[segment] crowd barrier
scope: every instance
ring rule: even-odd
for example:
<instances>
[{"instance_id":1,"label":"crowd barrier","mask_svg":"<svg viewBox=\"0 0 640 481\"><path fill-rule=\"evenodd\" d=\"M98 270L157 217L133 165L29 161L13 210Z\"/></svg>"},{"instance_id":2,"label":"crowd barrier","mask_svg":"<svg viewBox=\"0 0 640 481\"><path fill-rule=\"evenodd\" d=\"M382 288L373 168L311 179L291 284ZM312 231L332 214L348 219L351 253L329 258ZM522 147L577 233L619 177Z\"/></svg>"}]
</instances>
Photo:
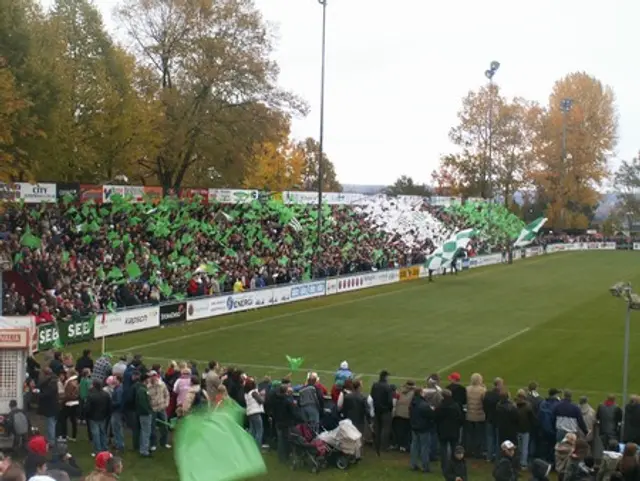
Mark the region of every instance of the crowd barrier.
<instances>
[{"instance_id":1,"label":"crowd barrier","mask_svg":"<svg viewBox=\"0 0 640 481\"><path fill-rule=\"evenodd\" d=\"M359 290L428 277L428 271L422 266L386 270L349 275L297 284L290 284L240 293L164 303L164 304L89 316L69 322L37 326L37 347L35 342L36 336L32 336L35 351L49 349L58 344L57 339L66 345L183 322L190 322L245 311ZM587 243L559 244L550 245L546 248L546 255L561 252L592 250L616 250L616 242L589 242ZM458 269L470 269L504 263L502 254L492 254L459 260ZM532 247L513 251L514 261L545 254L541 247ZM633 250L640 250L640 243L636 243Z\"/></svg>"}]
</instances>

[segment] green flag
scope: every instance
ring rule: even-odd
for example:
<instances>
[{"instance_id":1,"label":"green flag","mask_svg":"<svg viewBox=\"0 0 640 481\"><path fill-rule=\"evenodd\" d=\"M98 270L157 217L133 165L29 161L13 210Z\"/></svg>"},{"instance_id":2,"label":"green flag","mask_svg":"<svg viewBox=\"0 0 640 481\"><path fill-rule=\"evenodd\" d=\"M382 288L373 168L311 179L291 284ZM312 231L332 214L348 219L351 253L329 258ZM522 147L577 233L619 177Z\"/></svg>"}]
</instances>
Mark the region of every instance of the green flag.
<instances>
[{"instance_id":1,"label":"green flag","mask_svg":"<svg viewBox=\"0 0 640 481\"><path fill-rule=\"evenodd\" d=\"M297 358L291 357L289 355L285 355L289 365L289 369L293 372L294 372L298 371L302 364L304 360L305 359L301 357Z\"/></svg>"},{"instance_id":2,"label":"green flag","mask_svg":"<svg viewBox=\"0 0 640 481\"><path fill-rule=\"evenodd\" d=\"M542 217L537 219L523 228L514 244L514 247L524 247L532 243L535 239L539 231L544 224L547 220L547 218Z\"/></svg>"},{"instance_id":3,"label":"green flag","mask_svg":"<svg viewBox=\"0 0 640 481\"><path fill-rule=\"evenodd\" d=\"M244 410L235 406L231 400L216 410L197 412L185 417L177 426L174 455L178 470L180 481L232 481L245 479L266 473L266 467L260 449L250 434L244 430L239 421L243 416Z\"/></svg>"},{"instance_id":4,"label":"green flag","mask_svg":"<svg viewBox=\"0 0 640 481\"><path fill-rule=\"evenodd\" d=\"M138 264L134 262L132 262L127 265L126 270L128 274L131 279L135 279L139 278L142 274L141 270Z\"/></svg>"},{"instance_id":5,"label":"green flag","mask_svg":"<svg viewBox=\"0 0 640 481\"><path fill-rule=\"evenodd\" d=\"M21 245L33 249L38 249L41 245L41 239L38 237L32 234L30 229L28 226L26 230L21 239Z\"/></svg>"}]
</instances>

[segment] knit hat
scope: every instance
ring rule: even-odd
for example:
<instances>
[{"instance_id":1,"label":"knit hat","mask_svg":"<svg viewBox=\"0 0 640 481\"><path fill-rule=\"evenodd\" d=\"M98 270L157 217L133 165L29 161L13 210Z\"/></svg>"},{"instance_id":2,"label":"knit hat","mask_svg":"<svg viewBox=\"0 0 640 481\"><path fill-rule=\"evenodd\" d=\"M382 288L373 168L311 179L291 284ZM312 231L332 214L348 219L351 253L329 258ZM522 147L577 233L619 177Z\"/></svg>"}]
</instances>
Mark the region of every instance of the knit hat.
<instances>
[{"instance_id":1,"label":"knit hat","mask_svg":"<svg viewBox=\"0 0 640 481\"><path fill-rule=\"evenodd\" d=\"M95 460L95 465L96 469L101 471L105 471L107 466L107 463L113 456L110 452L106 451L104 451L97 454Z\"/></svg>"},{"instance_id":2,"label":"knit hat","mask_svg":"<svg viewBox=\"0 0 640 481\"><path fill-rule=\"evenodd\" d=\"M42 456L46 455L48 448L47 442L44 436L38 435L30 439L28 443L28 449L34 453Z\"/></svg>"}]
</instances>

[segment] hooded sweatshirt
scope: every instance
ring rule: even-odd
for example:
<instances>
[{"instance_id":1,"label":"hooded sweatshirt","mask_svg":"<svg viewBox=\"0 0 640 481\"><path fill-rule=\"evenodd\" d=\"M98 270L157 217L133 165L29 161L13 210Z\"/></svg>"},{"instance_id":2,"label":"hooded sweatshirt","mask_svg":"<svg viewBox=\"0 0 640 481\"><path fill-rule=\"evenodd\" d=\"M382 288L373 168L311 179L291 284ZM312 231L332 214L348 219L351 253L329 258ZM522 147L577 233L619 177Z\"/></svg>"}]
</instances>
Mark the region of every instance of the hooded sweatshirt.
<instances>
[{"instance_id":1,"label":"hooded sweatshirt","mask_svg":"<svg viewBox=\"0 0 640 481\"><path fill-rule=\"evenodd\" d=\"M548 476L551 470L551 465L548 463L540 459L535 459L532 463L531 468L531 472L532 476L531 481L548 481Z\"/></svg>"},{"instance_id":2,"label":"hooded sweatshirt","mask_svg":"<svg viewBox=\"0 0 640 481\"><path fill-rule=\"evenodd\" d=\"M409 414L409 407L411 404L415 391L415 385L411 385L405 384L400 391L395 407L395 417L409 420L410 415Z\"/></svg>"}]
</instances>

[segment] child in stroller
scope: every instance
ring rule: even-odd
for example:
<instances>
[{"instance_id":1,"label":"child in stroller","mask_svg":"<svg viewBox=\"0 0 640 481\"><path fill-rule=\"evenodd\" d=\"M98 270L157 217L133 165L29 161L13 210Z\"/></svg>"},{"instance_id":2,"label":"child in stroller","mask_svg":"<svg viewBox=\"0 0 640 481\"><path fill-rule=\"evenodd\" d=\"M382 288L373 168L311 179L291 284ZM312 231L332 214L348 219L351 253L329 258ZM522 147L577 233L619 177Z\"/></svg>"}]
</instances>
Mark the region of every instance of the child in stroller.
<instances>
[{"instance_id":1,"label":"child in stroller","mask_svg":"<svg viewBox=\"0 0 640 481\"><path fill-rule=\"evenodd\" d=\"M292 469L295 470L301 467L305 466L309 467L312 473L318 473L320 469L326 466L326 457L328 453L328 448L326 443L316 438L312 429L307 424L299 424L290 430L289 435L289 441L291 446L292 456Z\"/></svg>"}]
</instances>

